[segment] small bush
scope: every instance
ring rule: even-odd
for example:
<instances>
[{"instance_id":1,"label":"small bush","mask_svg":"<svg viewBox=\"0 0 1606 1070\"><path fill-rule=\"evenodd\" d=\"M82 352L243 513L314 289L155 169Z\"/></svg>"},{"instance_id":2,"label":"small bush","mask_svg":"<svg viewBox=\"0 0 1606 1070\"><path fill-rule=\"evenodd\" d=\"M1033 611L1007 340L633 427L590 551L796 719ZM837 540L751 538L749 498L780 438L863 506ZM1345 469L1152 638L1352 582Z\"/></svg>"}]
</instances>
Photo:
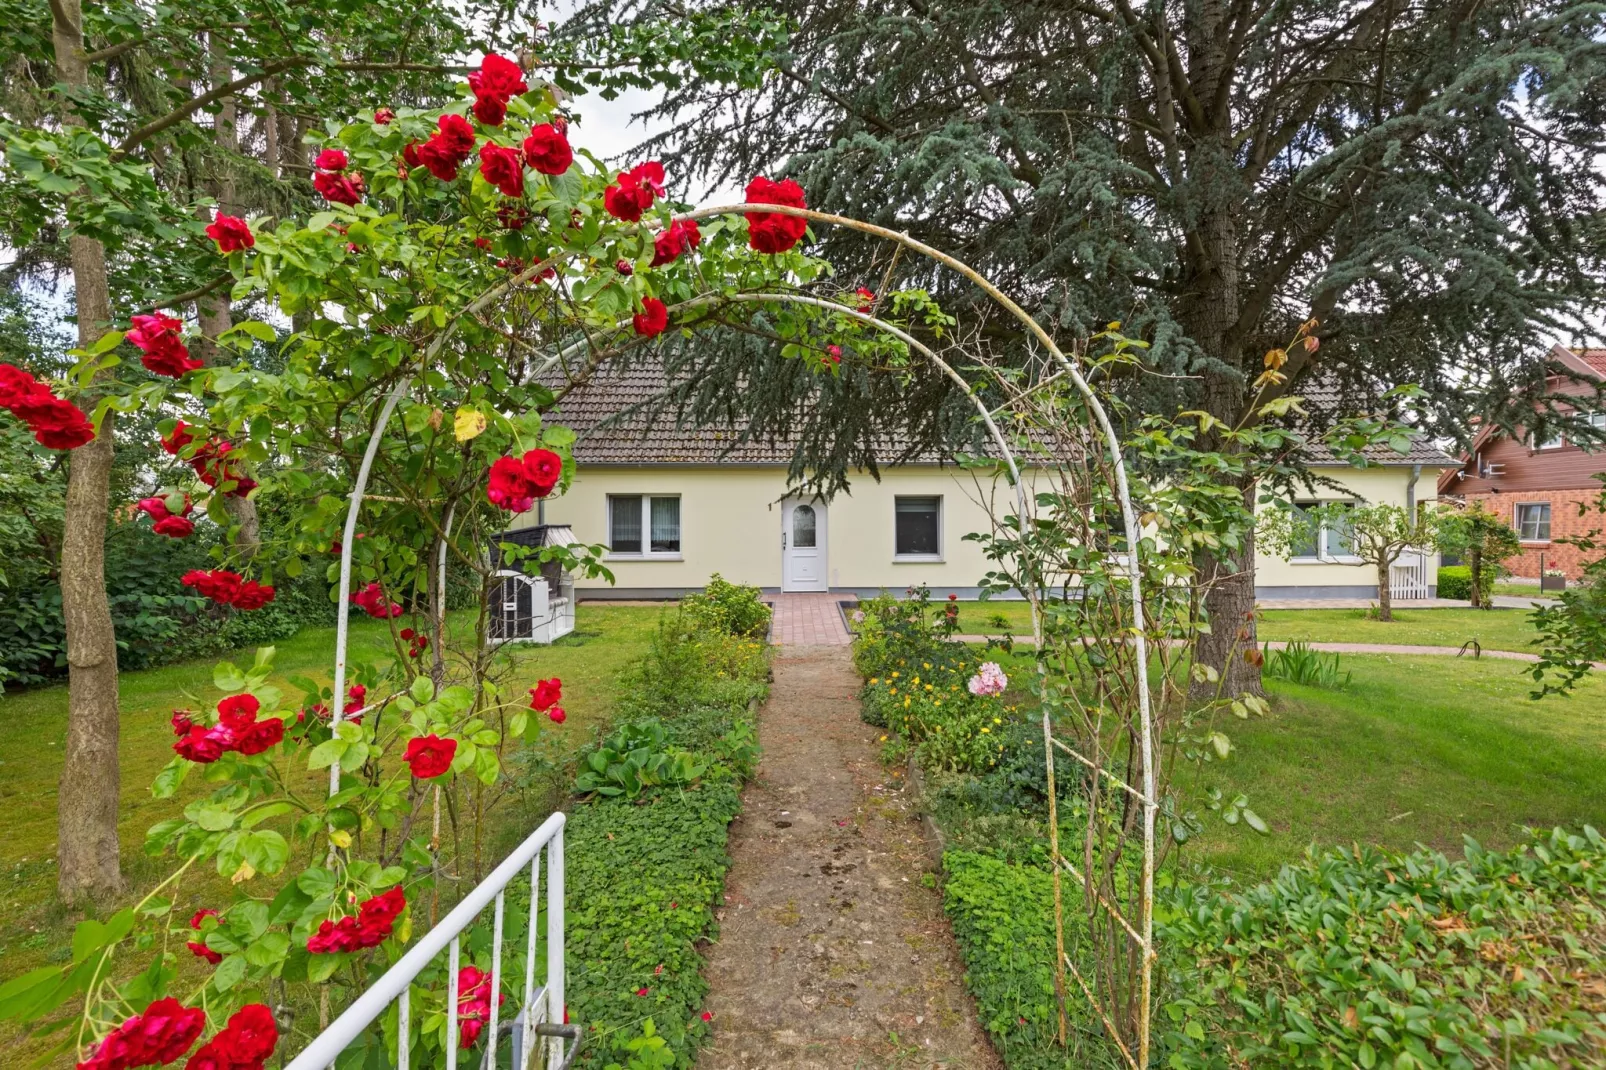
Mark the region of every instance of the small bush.
<instances>
[{"instance_id":1,"label":"small bush","mask_svg":"<svg viewBox=\"0 0 1606 1070\"><path fill-rule=\"evenodd\" d=\"M884 677L871 677L861 696L861 717L914 744L923 769L984 773L995 766L1003 755L1005 727L1017 719L1017 709L998 696L981 697L970 694L965 686L978 665L969 649L952 643L932 660L916 662L905 669L891 668Z\"/></svg>"},{"instance_id":2,"label":"small bush","mask_svg":"<svg viewBox=\"0 0 1606 1070\"><path fill-rule=\"evenodd\" d=\"M1157 1018L1170 1067L1550 1067L1606 1064L1606 839L1588 827L1578 836L1554 829L1508 852L1489 852L1467 839L1464 862L1424 849L1405 855L1371 848L1328 850L1282 870L1277 879L1235 895L1202 886L1182 889L1162 916L1161 943L1172 945L1168 1004Z\"/></svg>"},{"instance_id":3,"label":"small bush","mask_svg":"<svg viewBox=\"0 0 1606 1070\"><path fill-rule=\"evenodd\" d=\"M1443 566L1437 570L1437 597L1458 600L1470 600L1472 587L1470 566Z\"/></svg>"},{"instance_id":4,"label":"small bush","mask_svg":"<svg viewBox=\"0 0 1606 1070\"><path fill-rule=\"evenodd\" d=\"M701 593L686 596L681 603L683 612L700 626L716 630L727 635L750 638L762 638L768 634L772 612L760 599L760 589L754 586L733 584L715 572Z\"/></svg>"}]
</instances>

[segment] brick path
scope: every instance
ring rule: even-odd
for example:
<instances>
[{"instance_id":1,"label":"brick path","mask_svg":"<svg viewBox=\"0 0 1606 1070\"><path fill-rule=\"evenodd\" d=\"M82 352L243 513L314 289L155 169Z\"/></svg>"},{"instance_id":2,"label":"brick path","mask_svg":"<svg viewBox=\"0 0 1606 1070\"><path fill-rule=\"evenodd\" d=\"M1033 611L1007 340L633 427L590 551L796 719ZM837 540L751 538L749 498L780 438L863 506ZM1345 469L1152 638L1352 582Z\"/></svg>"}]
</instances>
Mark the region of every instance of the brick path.
<instances>
[{"instance_id":1,"label":"brick path","mask_svg":"<svg viewBox=\"0 0 1606 1070\"><path fill-rule=\"evenodd\" d=\"M810 646L845 646L851 643L838 606L841 596L827 593L781 593L765 599L773 608L771 640L775 645L783 647Z\"/></svg>"}]
</instances>

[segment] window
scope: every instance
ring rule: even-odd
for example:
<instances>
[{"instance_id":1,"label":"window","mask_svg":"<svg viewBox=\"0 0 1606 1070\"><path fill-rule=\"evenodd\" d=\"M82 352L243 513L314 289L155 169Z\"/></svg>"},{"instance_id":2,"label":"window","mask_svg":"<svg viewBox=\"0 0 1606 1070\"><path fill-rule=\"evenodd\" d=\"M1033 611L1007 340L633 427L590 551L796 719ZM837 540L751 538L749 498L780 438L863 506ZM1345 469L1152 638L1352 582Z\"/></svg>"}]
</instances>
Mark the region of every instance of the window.
<instances>
[{"instance_id":1,"label":"window","mask_svg":"<svg viewBox=\"0 0 1606 1070\"><path fill-rule=\"evenodd\" d=\"M911 558L932 559L941 555L940 529L941 497L908 497L900 496L895 498L895 556L899 558Z\"/></svg>"},{"instance_id":2,"label":"window","mask_svg":"<svg viewBox=\"0 0 1606 1070\"><path fill-rule=\"evenodd\" d=\"M1546 432L1542 440L1538 434L1532 435L1532 445L1535 450L1546 450L1559 448L1564 445L1564 438L1562 432L1558 429L1553 429Z\"/></svg>"},{"instance_id":3,"label":"window","mask_svg":"<svg viewBox=\"0 0 1606 1070\"><path fill-rule=\"evenodd\" d=\"M681 553L680 500L678 496L610 496L608 500L609 524L609 548L612 555L677 556Z\"/></svg>"},{"instance_id":4,"label":"window","mask_svg":"<svg viewBox=\"0 0 1606 1070\"><path fill-rule=\"evenodd\" d=\"M1516 528L1521 540L1530 542L1549 541L1551 536L1551 505L1547 503L1516 504L1515 511Z\"/></svg>"},{"instance_id":5,"label":"window","mask_svg":"<svg viewBox=\"0 0 1606 1070\"><path fill-rule=\"evenodd\" d=\"M807 549L816 548L817 531L816 514L812 506L805 504L800 504L794 507L792 517L793 522L792 543L793 548Z\"/></svg>"},{"instance_id":6,"label":"window","mask_svg":"<svg viewBox=\"0 0 1606 1070\"><path fill-rule=\"evenodd\" d=\"M1353 532L1346 515L1352 503L1306 501L1295 503L1295 529L1291 555L1294 559L1317 560L1354 559L1355 555Z\"/></svg>"}]
</instances>

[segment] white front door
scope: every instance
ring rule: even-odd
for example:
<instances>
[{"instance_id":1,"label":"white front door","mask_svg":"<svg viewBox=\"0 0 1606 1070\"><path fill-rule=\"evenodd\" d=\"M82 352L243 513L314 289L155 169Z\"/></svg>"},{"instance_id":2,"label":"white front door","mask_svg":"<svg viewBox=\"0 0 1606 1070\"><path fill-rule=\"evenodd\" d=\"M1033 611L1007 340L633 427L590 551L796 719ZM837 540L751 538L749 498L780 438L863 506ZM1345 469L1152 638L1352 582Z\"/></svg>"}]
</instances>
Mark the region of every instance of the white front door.
<instances>
[{"instance_id":1,"label":"white front door","mask_svg":"<svg viewBox=\"0 0 1606 1070\"><path fill-rule=\"evenodd\" d=\"M782 510L783 530L782 535L783 563L782 590L786 592L828 591L827 566L826 508L822 502L784 501Z\"/></svg>"}]
</instances>

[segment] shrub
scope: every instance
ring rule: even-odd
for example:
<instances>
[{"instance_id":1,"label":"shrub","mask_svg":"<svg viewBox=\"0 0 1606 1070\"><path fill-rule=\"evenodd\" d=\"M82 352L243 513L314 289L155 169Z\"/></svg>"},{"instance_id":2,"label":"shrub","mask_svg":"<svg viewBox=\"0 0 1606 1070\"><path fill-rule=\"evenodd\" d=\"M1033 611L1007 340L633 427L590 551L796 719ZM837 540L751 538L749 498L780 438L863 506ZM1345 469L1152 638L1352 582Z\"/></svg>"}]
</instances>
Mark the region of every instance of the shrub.
<instances>
[{"instance_id":1,"label":"shrub","mask_svg":"<svg viewBox=\"0 0 1606 1070\"><path fill-rule=\"evenodd\" d=\"M1016 719L1016 707L1006 704L1001 696L974 696L965 687L977 664L968 648L950 643L930 660L915 662L906 669L890 668L884 677L871 677L861 696L861 716L870 723L880 725L914 745L923 768L982 773L994 767L1002 756L1004 727Z\"/></svg>"},{"instance_id":2,"label":"shrub","mask_svg":"<svg viewBox=\"0 0 1606 1070\"><path fill-rule=\"evenodd\" d=\"M1601 993L1606 990L1606 841L1591 827L1576 835L1555 829L1507 852L1489 852L1467 839L1464 862L1427 850L1401 854L1370 848L1328 850L1284 869L1276 880L1230 896L1206 887L1182 889L1162 917L1161 937L1176 952L1168 983L1172 998L1158 1019L1171 1067L1281 1066L1540 1067L1599 1065L1606 1059L1606 1030Z\"/></svg>"},{"instance_id":3,"label":"shrub","mask_svg":"<svg viewBox=\"0 0 1606 1070\"><path fill-rule=\"evenodd\" d=\"M1472 590L1471 571L1469 566L1443 566L1437 570L1437 597L1458 600L1470 600Z\"/></svg>"},{"instance_id":4,"label":"shrub","mask_svg":"<svg viewBox=\"0 0 1606 1070\"><path fill-rule=\"evenodd\" d=\"M755 586L732 584L715 572L701 593L687 596L681 602L683 612L700 625L728 635L751 638L764 638L770 628L771 610L760 599L760 590Z\"/></svg>"},{"instance_id":5,"label":"shrub","mask_svg":"<svg viewBox=\"0 0 1606 1070\"><path fill-rule=\"evenodd\" d=\"M702 775L708 766L689 751L671 748L664 727L655 720L626 723L619 727L598 746L587 754L581 771L575 782L576 792L632 799L653 786L689 784Z\"/></svg>"}]
</instances>

